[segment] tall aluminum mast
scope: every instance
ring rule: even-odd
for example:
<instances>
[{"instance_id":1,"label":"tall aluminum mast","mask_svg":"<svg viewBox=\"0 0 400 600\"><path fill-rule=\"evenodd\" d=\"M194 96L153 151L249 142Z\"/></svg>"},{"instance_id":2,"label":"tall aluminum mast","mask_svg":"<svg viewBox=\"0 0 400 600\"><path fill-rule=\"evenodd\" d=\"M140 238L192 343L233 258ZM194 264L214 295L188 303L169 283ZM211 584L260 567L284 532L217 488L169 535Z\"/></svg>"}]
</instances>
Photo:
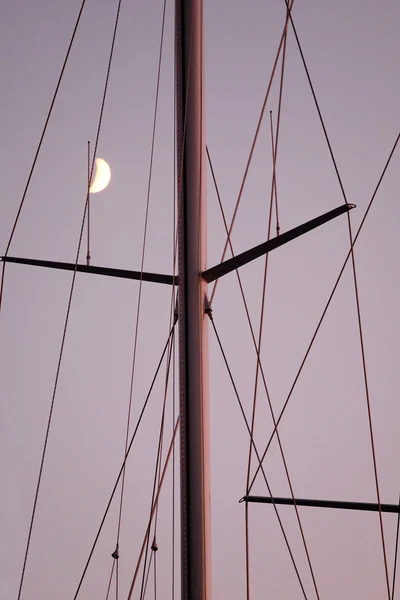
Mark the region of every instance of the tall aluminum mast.
<instances>
[{"instance_id":1,"label":"tall aluminum mast","mask_svg":"<svg viewBox=\"0 0 400 600\"><path fill-rule=\"evenodd\" d=\"M211 600L209 446L208 359L207 321L205 306L207 285L200 276L206 265L205 200L204 78L203 41L203 0L176 0L176 53L177 137L179 272L180 409L181 453L181 541L182 563L182 600Z\"/></svg>"}]
</instances>

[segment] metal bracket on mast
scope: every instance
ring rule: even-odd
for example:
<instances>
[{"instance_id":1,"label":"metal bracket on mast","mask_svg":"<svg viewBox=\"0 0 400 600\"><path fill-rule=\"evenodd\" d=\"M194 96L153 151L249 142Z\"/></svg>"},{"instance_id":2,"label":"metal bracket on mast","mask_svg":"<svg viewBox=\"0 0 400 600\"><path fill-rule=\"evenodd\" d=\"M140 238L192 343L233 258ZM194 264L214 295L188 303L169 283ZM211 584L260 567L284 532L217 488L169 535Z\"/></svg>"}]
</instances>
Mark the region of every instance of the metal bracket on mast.
<instances>
[{"instance_id":1,"label":"metal bracket on mast","mask_svg":"<svg viewBox=\"0 0 400 600\"><path fill-rule=\"evenodd\" d=\"M172 285L178 285L178 278L177 276L128 270L94 266L71 263L32 259L4 256L0 259L5 262L29 265L62 270L82 272L86 273L113 277L127 279Z\"/></svg>"},{"instance_id":2,"label":"metal bracket on mast","mask_svg":"<svg viewBox=\"0 0 400 600\"><path fill-rule=\"evenodd\" d=\"M261 503L287 505L307 506L310 507L327 508L351 510L380 512L400 514L400 504L384 504L360 502L321 500L293 498L289 498L257 496L245 496L238 502L255 503Z\"/></svg>"},{"instance_id":3,"label":"metal bracket on mast","mask_svg":"<svg viewBox=\"0 0 400 600\"><path fill-rule=\"evenodd\" d=\"M212 309L207 296L206 294L204 297L204 313L209 317L211 321L213 320L212 313Z\"/></svg>"},{"instance_id":4,"label":"metal bracket on mast","mask_svg":"<svg viewBox=\"0 0 400 600\"><path fill-rule=\"evenodd\" d=\"M264 255L288 242L297 238L348 211L356 207L352 204L344 204L311 220L261 244L213 267L206 270L202 273L202 278L209 283Z\"/></svg>"}]
</instances>

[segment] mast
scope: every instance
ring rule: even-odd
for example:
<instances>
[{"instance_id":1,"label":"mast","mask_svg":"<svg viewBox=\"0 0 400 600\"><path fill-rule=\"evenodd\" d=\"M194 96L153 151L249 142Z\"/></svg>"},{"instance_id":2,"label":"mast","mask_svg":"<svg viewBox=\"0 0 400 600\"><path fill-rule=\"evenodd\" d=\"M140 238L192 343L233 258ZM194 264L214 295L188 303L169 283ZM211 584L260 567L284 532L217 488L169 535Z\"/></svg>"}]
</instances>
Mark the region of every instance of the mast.
<instances>
[{"instance_id":1,"label":"mast","mask_svg":"<svg viewBox=\"0 0 400 600\"><path fill-rule=\"evenodd\" d=\"M209 600L211 596L209 445L208 361L207 318L205 313L207 285L200 276L206 265L205 206L205 148L204 125L203 16L203 0L176 0L176 82L178 217L179 267L179 308L180 411L181 453L181 512L182 600Z\"/></svg>"}]
</instances>

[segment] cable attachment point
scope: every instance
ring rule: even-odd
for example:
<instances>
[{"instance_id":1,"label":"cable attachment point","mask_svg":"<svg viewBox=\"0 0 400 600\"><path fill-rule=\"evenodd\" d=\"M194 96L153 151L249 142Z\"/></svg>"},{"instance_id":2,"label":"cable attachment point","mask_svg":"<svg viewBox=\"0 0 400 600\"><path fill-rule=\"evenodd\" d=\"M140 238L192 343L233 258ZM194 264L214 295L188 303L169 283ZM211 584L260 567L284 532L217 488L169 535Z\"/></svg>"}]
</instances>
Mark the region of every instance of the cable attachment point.
<instances>
[{"instance_id":1,"label":"cable attachment point","mask_svg":"<svg viewBox=\"0 0 400 600\"><path fill-rule=\"evenodd\" d=\"M156 538L155 535L152 543L151 550L155 552L158 551L158 546L156 540Z\"/></svg>"},{"instance_id":2,"label":"cable attachment point","mask_svg":"<svg viewBox=\"0 0 400 600\"><path fill-rule=\"evenodd\" d=\"M113 553L111 555L115 560L119 559L119 548L118 544L117 544L115 549Z\"/></svg>"},{"instance_id":3,"label":"cable attachment point","mask_svg":"<svg viewBox=\"0 0 400 600\"><path fill-rule=\"evenodd\" d=\"M208 299L206 295L204 297L204 310L205 314L207 314L211 321L213 320L212 311L212 309Z\"/></svg>"},{"instance_id":4,"label":"cable attachment point","mask_svg":"<svg viewBox=\"0 0 400 600\"><path fill-rule=\"evenodd\" d=\"M178 312L178 299L177 297L174 312L174 324L175 326L178 320L179 313Z\"/></svg>"}]
</instances>

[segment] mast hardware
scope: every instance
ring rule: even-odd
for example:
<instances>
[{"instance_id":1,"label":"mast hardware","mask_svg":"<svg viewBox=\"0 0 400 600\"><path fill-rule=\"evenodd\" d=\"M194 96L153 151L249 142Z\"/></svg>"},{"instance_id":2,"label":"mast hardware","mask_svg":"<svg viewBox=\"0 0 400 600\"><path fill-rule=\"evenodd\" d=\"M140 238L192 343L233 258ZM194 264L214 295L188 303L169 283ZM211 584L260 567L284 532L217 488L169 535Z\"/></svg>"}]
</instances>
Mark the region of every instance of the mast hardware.
<instances>
[{"instance_id":1,"label":"mast hardware","mask_svg":"<svg viewBox=\"0 0 400 600\"><path fill-rule=\"evenodd\" d=\"M356 206L352 204L344 204L311 220L257 246L219 264L203 272L202 275L203 280L209 283L264 255L286 243L310 231L352 209Z\"/></svg>"},{"instance_id":2,"label":"mast hardware","mask_svg":"<svg viewBox=\"0 0 400 600\"><path fill-rule=\"evenodd\" d=\"M127 279L139 280L156 283L160 283L170 285L178 285L178 276L127 270L104 267L92 266L70 263L41 260L4 256L0 258L4 262L8 262L56 269L81 272Z\"/></svg>"},{"instance_id":3,"label":"mast hardware","mask_svg":"<svg viewBox=\"0 0 400 600\"><path fill-rule=\"evenodd\" d=\"M328 500L323 500L292 498L253 496L245 496L238 502L255 503L263 503L272 504L305 506L321 508L327 508L351 510L368 511L400 514L400 504L384 504L361 502L338 501Z\"/></svg>"},{"instance_id":4,"label":"mast hardware","mask_svg":"<svg viewBox=\"0 0 400 600\"><path fill-rule=\"evenodd\" d=\"M354 204L344 204L338 207L257 246L202 272L201 277L207 284L264 255L286 243L312 230L346 212L354 208ZM5 262L29 265L55 269L80 272L120 278L172 285L179 285L179 277L175 275L161 274L79 264L6 256L2 256L1 260ZM210 316L211 307L206 299L205 312Z\"/></svg>"}]
</instances>

